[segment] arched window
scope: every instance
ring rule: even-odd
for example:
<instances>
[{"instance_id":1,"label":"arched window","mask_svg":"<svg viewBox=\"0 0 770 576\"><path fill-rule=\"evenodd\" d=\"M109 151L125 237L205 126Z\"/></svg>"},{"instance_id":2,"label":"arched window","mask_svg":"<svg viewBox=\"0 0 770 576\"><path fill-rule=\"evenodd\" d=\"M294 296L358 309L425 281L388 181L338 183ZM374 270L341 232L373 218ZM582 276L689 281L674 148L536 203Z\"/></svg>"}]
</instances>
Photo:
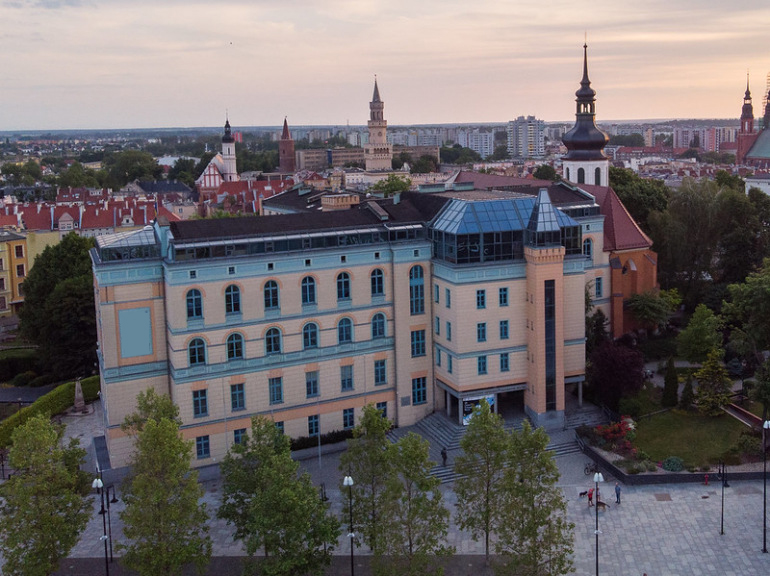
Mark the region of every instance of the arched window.
<instances>
[{"instance_id":1,"label":"arched window","mask_svg":"<svg viewBox=\"0 0 770 576\"><path fill-rule=\"evenodd\" d=\"M277 328L270 328L267 332L265 338L265 350L266 354L276 354L281 353L281 331Z\"/></svg>"},{"instance_id":2,"label":"arched window","mask_svg":"<svg viewBox=\"0 0 770 576\"><path fill-rule=\"evenodd\" d=\"M264 291L264 304L266 310L277 309L279 308L279 291L278 284L274 280L270 280L265 284Z\"/></svg>"},{"instance_id":3,"label":"arched window","mask_svg":"<svg viewBox=\"0 0 770 576\"><path fill-rule=\"evenodd\" d=\"M338 344L348 343L352 342L353 338L353 326L352 321L348 318L344 318L339 321L338 326Z\"/></svg>"},{"instance_id":4,"label":"arched window","mask_svg":"<svg viewBox=\"0 0 770 576\"><path fill-rule=\"evenodd\" d=\"M386 319L384 314L378 313L372 318L371 325L371 334L372 339L384 338L386 335Z\"/></svg>"},{"instance_id":5,"label":"arched window","mask_svg":"<svg viewBox=\"0 0 770 576\"><path fill-rule=\"evenodd\" d=\"M589 238L583 241L582 251L584 256L592 260L593 254L593 245L592 240Z\"/></svg>"},{"instance_id":6,"label":"arched window","mask_svg":"<svg viewBox=\"0 0 770 576\"><path fill-rule=\"evenodd\" d=\"M595 185L601 185L601 171L600 167L596 167L598 168L595 168Z\"/></svg>"},{"instance_id":7,"label":"arched window","mask_svg":"<svg viewBox=\"0 0 770 576\"><path fill-rule=\"evenodd\" d=\"M565 179L568 181L570 181L570 170L568 166L566 169L566 175Z\"/></svg>"},{"instance_id":8,"label":"arched window","mask_svg":"<svg viewBox=\"0 0 770 576\"><path fill-rule=\"evenodd\" d=\"M225 295L225 300L226 314L241 313L240 298L240 290L236 285L231 285L226 288Z\"/></svg>"},{"instance_id":9,"label":"arched window","mask_svg":"<svg viewBox=\"0 0 770 576\"><path fill-rule=\"evenodd\" d=\"M314 323L307 323L303 328L303 349L318 348L318 326Z\"/></svg>"},{"instance_id":10,"label":"arched window","mask_svg":"<svg viewBox=\"0 0 770 576\"><path fill-rule=\"evenodd\" d=\"M413 315L423 314L425 312L424 293L424 279L423 268L417 264L410 269L410 313Z\"/></svg>"},{"instance_id":11,"label":"arched window","mask_svg":"<svg viewBox=\"0 0 770 576\"><path fill-rule=\"evenodd\" d=\"M350 291L350 275L346 272L341 272L337 277L337 295L338 301L343 300L350 300L351 296Z\"/></svg>"},{"instance_id":12,"label":"arched window","mask_svg":"<svg viewBox=\"0 0 770 576\"><path fill-rule=\"evenodd\" d=\"M303 305L309 305L316 304L316 284L314 278L307 276L302 279L301 286L301 296Z\"/></svg>"},{"instance_id":13,"label":"arched window","mask_svg":"<svg viewBox=\"0 0 770 576\"><path fill-rule=\"evenodd\" d=\"M382 270L378 268L372 271L371 276L371 296L380 296L384 295L384 275Z\"/></svg>"},{"instance_id":14,"label":"arched window","mask_svg":"<svg viewBox=\"0 0 770 576\"><path fill-rule=\"evenodd\" d=\"M585 171L582 167L578 169L578 184L584 184L585 182Z\"/></svg>"},{"instance_id":15,"label":"arched window","mask_svg":"<svg viewBox=\"0 0 770 576\"><path fill-rule=\"evenodd\" d=\"M243 348L243 335L235 333L237 334L231 334L227 339L227 359L230 360L243 359L244 355Z\"/></svg>"},{"instance_id":16,"label":"arched window","mask_svg":"<svg viewBox=\"0 0 770 576\"><path fill-rule=\"evenodd\" d=\"M186 298L187 308L187 319L198 319L202 318L202 296L200 291L196 289L192 289L187 292Z\"/></svg>"},{"instance_id":17,"label":"arched window","mask_svg":"<svg viewBox=\"0 0 770 576\"><path fill-rule=\"evenodd\" d=\"M188 351L189 365L192 366L203 365L206 363L205 352L205 343L203 339L199 338L195 338L188 344Z\"/></svg>"}]
</instances>

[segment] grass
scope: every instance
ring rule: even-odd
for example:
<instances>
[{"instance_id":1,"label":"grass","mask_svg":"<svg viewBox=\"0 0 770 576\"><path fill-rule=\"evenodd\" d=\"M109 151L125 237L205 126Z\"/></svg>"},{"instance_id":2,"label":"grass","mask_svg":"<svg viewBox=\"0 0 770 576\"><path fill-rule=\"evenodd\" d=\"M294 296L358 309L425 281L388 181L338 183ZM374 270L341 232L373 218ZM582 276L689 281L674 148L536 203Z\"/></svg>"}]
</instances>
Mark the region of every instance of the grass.
<instances>
[{"instance_id":1,"label":"grass","mask_svg":"<svg viewBox=\"0 0 770 576\"><path fill-rule=\"evenodd\" d=\"M10 348L6 349L0 350L0 359L11 358L33 358L37 356L38 350L34 348Z\"/></svg>"},{"instance_id":2,"label":"grass","mask_svg":"<svg viewBox=\"0 0 770 576\"><path fill-rule=\"evenodd\" d=\"M637 433L634 445L648 454L651 460L657 462L665 460L668 456L677 456L683 459L686 467L699 467L717 462L728 450L736 445L741 432L749 429L737 420L726 415L713 418L705 417L695 413L672 410L637 422Z\"/></svg>"}]
</instances>

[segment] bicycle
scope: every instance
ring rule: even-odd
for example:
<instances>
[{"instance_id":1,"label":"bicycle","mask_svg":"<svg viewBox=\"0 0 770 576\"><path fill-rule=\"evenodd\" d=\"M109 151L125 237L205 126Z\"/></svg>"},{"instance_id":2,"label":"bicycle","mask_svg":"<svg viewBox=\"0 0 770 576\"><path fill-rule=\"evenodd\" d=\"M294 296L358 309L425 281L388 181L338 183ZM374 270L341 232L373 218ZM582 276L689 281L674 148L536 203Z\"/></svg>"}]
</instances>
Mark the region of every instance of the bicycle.
<instances>
[{"instance_id":1,"label":"bicycle","mask_svg":"<svg viewBox=\"0 0 770 576\"><path fill-rule=\"evenodd\" d=\"M584 468L584 474L586 475L590 475L599 471L598 466L595 462L592 461L587 463L586 464Z\"/></svg>"}]
</instances>

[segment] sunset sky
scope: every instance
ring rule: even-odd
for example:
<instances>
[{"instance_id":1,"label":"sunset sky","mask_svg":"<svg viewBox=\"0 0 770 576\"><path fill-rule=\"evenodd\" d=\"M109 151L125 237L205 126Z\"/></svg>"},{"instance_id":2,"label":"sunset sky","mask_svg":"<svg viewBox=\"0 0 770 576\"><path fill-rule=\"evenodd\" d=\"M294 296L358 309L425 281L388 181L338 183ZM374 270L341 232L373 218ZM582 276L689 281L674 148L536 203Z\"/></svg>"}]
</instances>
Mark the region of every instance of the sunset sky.
<instances>
[{"instance_id":1,"label":"sunset sky","mask_svg":"<svg viewBox=\"0 0 770 576\"><path fill-rule=\"evenodd\" d=\"M756 115L760 116L770 64L770 3L765 0L597 0L578 2L571 0L215 0L0 0L0 130L221 126L227 113L233 126L278 125L286 115L291 125L366 123L375 73L385 105L385 116L390 125L508 121L521 115L534 115L548 122L574 119L574 98L582 73L582 44L587 33L590 77L597 94L597 120L739 117L748 69Z\"/></svg>"}]
</instances>

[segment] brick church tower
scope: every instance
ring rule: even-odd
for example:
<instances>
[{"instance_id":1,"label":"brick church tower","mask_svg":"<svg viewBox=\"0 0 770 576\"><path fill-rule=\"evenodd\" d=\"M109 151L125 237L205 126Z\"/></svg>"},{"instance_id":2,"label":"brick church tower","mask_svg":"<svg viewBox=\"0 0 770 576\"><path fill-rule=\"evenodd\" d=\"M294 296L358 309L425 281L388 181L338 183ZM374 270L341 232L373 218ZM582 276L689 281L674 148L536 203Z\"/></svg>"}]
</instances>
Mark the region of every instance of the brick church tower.
<instances>
[{"instance_id":1,"label":"brick church tower","mask_svg":"<svg viewBox=\"0 0 770 576\"><path fill-rule=\"evenodd\" d=\"M295 155L294 142L291 137L286 118L284 120L282 135L279 141L279 172L287 174L295 174Z\"/></svg>"}]
</instances>

